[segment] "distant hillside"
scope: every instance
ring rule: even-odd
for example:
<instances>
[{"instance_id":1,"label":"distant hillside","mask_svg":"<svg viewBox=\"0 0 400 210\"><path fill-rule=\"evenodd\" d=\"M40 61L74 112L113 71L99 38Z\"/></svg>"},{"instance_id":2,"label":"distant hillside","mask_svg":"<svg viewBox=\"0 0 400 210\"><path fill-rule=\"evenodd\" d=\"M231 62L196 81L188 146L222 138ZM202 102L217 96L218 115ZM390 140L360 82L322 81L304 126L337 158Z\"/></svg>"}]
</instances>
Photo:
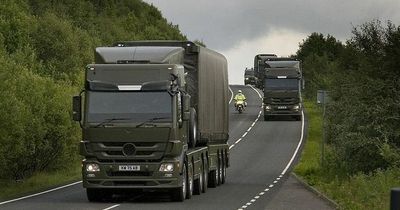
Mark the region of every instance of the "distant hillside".
<instances>
[{"instance_id":1,"label":"distant hillside","mask_svg":"<svg viewBox=\"0 0 400 210\"><path fill-rule=\"evenodd\" d=\"M97 46L109 45L116 41L129 40L169 39L174 40L182 40L186 39L177 26L170 23L163 17L158 9L139 0L61 0L57 1L49 0L2 0L0 7L0 146L0 179L23 179L38 171L56 170L70 165L79 161L77 144L81 140L80 131L77 125L71 121L71 96L79 92L82 82L84 66L93 62L93 49Z\"/></svg>"}]
</instances>

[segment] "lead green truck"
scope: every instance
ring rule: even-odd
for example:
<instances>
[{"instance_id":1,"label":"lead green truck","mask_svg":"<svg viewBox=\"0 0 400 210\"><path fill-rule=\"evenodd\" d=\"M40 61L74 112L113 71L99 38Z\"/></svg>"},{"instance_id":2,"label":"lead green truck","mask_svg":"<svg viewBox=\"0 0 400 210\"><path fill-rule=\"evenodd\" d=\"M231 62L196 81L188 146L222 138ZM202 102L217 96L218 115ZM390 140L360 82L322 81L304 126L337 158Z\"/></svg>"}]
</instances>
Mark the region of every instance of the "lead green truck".
<instances>
[{"instance_id":1,"label":"lead green truck","mask_svg":"<svg viewBox=\"0 0 400 210\"><path fill-rule=\"evenodd\" d=\"M84 158L82 162L82 170L83 186L86 190L88 201L102 201L112 199L114 194L129 191L139 192L144 191L162 191L168 193L175 202L191 198L193 194L205 193L208 187L215 187L226 182L226 169L229 165L228 130L229 125L228 100L229 96L227 62L223 55L189 41L131 41L117 43L110 47L98 47L95 51L95 64L89 64L85 70L84 88L79 95L73 97L73 119L79 122L82 128L82 140L80 144L80 153Z\"/></svg>"}]
</instances>

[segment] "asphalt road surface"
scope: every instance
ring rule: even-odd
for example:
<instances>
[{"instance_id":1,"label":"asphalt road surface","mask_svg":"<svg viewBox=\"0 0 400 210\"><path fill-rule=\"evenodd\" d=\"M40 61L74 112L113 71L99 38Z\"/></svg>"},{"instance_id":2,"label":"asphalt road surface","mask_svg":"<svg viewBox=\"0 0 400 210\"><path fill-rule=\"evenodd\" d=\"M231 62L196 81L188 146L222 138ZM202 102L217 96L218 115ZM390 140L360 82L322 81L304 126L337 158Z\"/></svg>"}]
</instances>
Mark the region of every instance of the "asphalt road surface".
<instances>
[{"instance_id":1,"label":"asphalt road surface","mask_svg":"<svg viewBox=\"0 0 400 210\"><path fill-rule=\"evenodd\" d=\"M227 179L226 183L216 188L209 188L207 193L194 196L190 199L183 202L171 202L168 195L164 193L147 193L139 195L131 195L118 198L111 203L89 203L86 198L85 191L79 183L57 190L39 195L6 203L0 203L0 209L88 209L100 210L111 209L121 210L126 209L174 209L216 209L220 210L227 209L231 210L244 209L266 209L274 196L278 194L280 188L289 175L293 163L295 151L299 149L299 144L302 134L303 125L302 121L295 121L289 118L265 122L263 118L261 104L261 97L257 91L249 86L231 86L231 90L236 93L240 88L247 97L248 105L244 113L240 114L234 110L233 101L230 105L230 137L229 141L230 149L231 167L227 169Z\"/></svg>"}]
</instances>

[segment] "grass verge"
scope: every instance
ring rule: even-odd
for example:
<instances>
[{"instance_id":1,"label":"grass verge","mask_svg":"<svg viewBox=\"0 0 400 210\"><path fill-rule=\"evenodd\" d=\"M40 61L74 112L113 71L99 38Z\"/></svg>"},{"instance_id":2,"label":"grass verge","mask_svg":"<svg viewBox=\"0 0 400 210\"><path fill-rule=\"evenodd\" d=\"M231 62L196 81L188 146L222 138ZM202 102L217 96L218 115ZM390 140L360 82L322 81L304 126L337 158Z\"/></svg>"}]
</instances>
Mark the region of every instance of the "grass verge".
<instances>
[{"instance_id":1,"label":"grass verge","mask_svg":"<svg viewBox=\"0 0 400 210\"><path fill-rule=\"evenodd\" d=\"M322 129L322 113L320 108L314 103L306 100L304 104L307 112L308 122L308 134L306 143L299 163L295 168L295 173L301 177L309 184L314 187L339 204L341 209L389 209L390 201L390 190L391 188L400 186L400 168L393 168L386 170L379 170L369 174L359 174L351 176L347 176L328 170L329 164L325 168L321 167L321 151ZM329 154L329 145L324 148Z\"/></svg>"},{"instance_id":2,"label":"grass verge","mask_svg":"<svg viewBox=\"0 0 400 210\"><path fill-rule=\"evenodd\" d=\"M11 181L0 180L0 185L2 186L0 192L0 200L6 200L46 190L53 187L58 186L82 179L81 178L81 170L80 165L68 170L62 170L55 172L44 172L38 173L27 179L19 182Z\"/></svg>"}]
</instances>

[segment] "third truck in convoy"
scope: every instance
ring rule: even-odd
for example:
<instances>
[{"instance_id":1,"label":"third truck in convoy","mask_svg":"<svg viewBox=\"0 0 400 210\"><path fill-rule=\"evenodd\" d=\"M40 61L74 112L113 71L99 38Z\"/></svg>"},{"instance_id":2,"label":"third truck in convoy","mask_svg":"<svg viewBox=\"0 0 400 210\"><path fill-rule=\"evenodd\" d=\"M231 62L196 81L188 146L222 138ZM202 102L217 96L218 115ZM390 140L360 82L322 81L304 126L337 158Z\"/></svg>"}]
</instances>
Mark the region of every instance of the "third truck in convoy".
<instances>
[{"instance_id":1,"label":"third truck in convoy","mask_svg":"<svg viewBox=\"0 0 400 210\"><path fill-rule=\"evenodd\" d=\"M97 47L95 53L95 64L88 65L86 69L84 90L73 99L73 118L81 124L83 136L80 146L80 153L84 158L82 165L83 186L86 188L89 201L98 201L111 199L113 194L126 190L166 191L170 193L173 200L180 201L191 197L193 193L198 194L206 191L208 187L215 187L226 182L226 169L229 165L228 132L228 86L227 61L223 55L188 41L135 41L133 42L120 42L111 47Z\"/></svg>"},{"instance_id":2,"label":"third truck in convoy","mask_svg":"<svg viewBox=\"0 0 400 210\"><path fill-rule=\"evenodd\" d=\"M263 101L264 119L268 121L271 117L278 116L293 116L296 120L301 120L302 116L301 91L302 75L300 61L290 58L279 58L273 54L260 54L255 57L255 64L254 68L258 79L257 87L263 90L264 94Z\"/></svg>"}]
</instances>

